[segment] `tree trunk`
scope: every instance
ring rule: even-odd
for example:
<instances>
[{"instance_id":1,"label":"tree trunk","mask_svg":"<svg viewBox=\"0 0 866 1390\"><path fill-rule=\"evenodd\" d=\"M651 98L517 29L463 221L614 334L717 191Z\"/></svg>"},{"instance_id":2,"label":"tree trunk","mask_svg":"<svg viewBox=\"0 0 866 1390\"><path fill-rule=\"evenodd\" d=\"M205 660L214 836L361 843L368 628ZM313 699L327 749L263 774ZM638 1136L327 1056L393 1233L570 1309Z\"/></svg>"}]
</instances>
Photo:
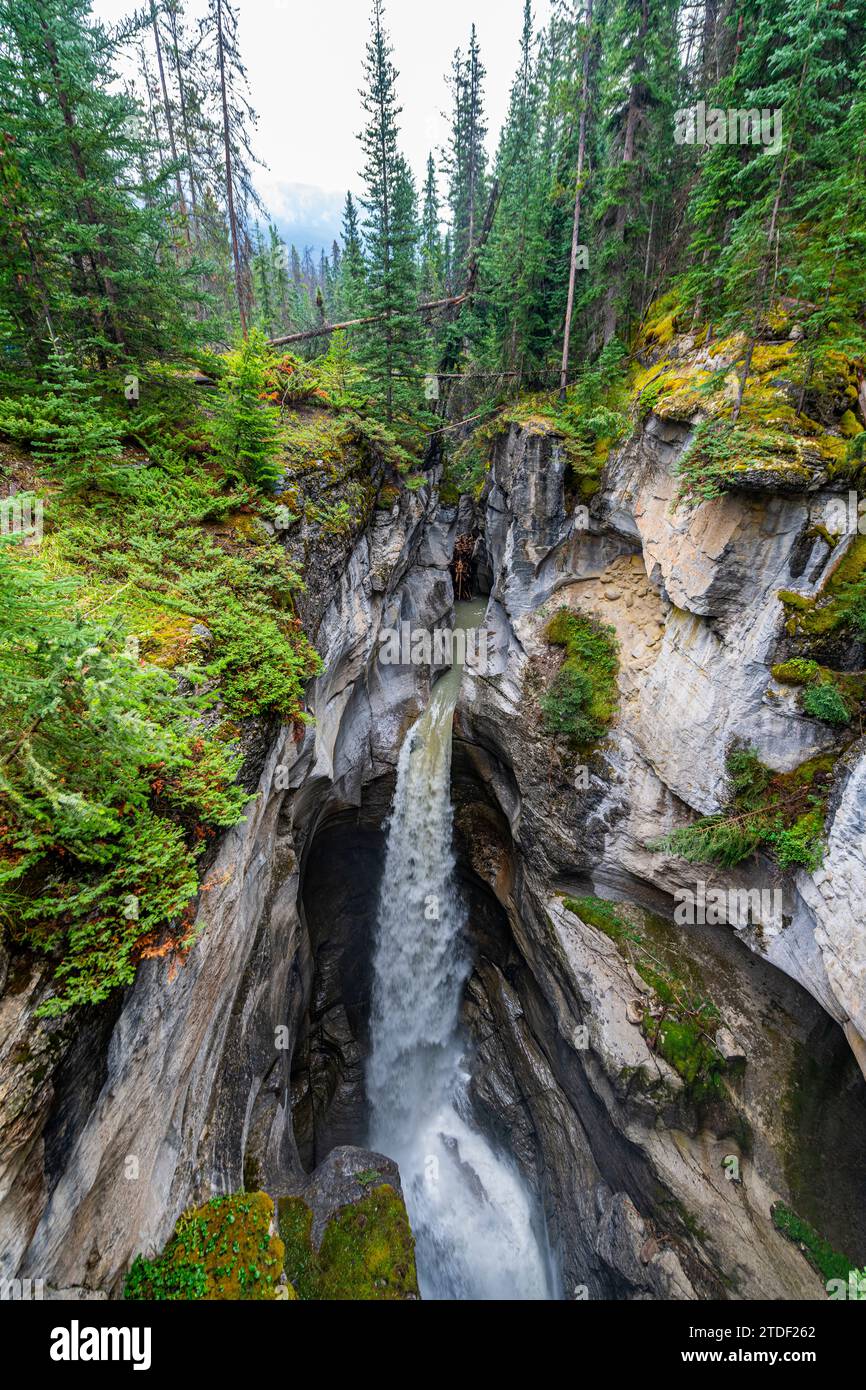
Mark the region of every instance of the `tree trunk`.
<instances>
[{"instance_id":1,"label":"tree trunk","mask_svg":"<svg viewBox=\"0 0 866 1390\"><path fill-rule=\"evenodd\" d=\"M234 197L230 130L225 69L225 61L222 22L222 0L217 0L217 37L222 105L226 185L227 200L238 306L242 335L246 339L248 331L236 212Z\"/></svg>"},{"instance_id":2,"label":"tree trunk","mask_svg":"<svg viewBox=\"0 0 866 1390\"><path fill-rule=\"evenodd\" d=\"M581 203L585 149L586 122L590 56L592 12L593 0L587 0L586 25L582 66L581 97L575 198L567 302L563 341L559 395L560 402L565 400L567 381L576 274L576 268L580 231Z\"/></svg>"},{"instance_id":3,"label":"tree trunk","mask_svg":"<svg viewBox=\"0 0 866 1390\"><path fill-rule=\"evenodd\" d=\"M181 115L187 159L193 227L193 232L197 242L199 236L197 199L195 184L195 175L187 112L186 98L179 53L177 30L177 19L175 11L169 7L168 15L172 34L172 43L175 69L178 85Z\"/></svg>"},{"instance_id":4,"label":"tree trunk","mask_svg":"<svg viewBox=\"0 0 866 1390\"><path fill-rule=\"evenodd\" d=\"M641 49L635 62L635 70L630 87L623 148L622 165L629 165L634 162L635 140L640 109L639 93L644 67L644 57ZM603 345L607 346L616 335L618 318L617 303L617 276L611 267L610 281L605 298L603 324ZM622 201L617 206L614 228L614 241L619 243L623 242L628 211L628 188L623 191ZM638 36L640 43L646 39L648 23L647 0L643 0L641 25Z\"/></svg>"},{"instance_id":5,"label":"tree trunk","mask_svg":"<svg viewBox=\"0 0 866 1390\"><path fill-rule=\"evenodd\" d=\"M188 245L190 244L190 231L187 216L186 204L181 181L171 108L165 75L156 4L156 0L151 0L151 19L155 42L157 61L167 125L171 155L175 168L175 179L179 208L184 221L185 234Z\"/></svg>"}]
</instances>

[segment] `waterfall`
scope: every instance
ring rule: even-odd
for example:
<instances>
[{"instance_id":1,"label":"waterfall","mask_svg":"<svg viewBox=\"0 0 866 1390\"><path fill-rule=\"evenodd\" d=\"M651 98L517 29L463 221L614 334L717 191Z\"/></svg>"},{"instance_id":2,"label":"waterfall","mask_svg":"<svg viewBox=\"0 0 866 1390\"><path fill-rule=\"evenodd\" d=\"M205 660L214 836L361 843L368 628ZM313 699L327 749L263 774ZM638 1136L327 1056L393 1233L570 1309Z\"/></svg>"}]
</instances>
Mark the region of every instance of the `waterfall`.
<instances>
[{"instance_id":1,"label":"waterfall","mask_svg":"<svg viewBox=\"0 0 866 1390\"><path fill-rule=\"evenodd\" d=\"M450 789L452 722L462 671L455 665L434 687L430 703L405 739L399 760L375 936L370 1060L368 1070L372 1147L398 1160L415 1238L419 1281L423 1297L446 1299L540 1299L550 1297L546 1259L540 1246L533 1202L514 1164L494 1150L473 1124L467 1098L466 1044L458 1028L461 993L471 968L463 938L467 918L454 875ZM483 604L457 604L457 624L470 627L480 620Z\"/></svg>"}]
</instances>

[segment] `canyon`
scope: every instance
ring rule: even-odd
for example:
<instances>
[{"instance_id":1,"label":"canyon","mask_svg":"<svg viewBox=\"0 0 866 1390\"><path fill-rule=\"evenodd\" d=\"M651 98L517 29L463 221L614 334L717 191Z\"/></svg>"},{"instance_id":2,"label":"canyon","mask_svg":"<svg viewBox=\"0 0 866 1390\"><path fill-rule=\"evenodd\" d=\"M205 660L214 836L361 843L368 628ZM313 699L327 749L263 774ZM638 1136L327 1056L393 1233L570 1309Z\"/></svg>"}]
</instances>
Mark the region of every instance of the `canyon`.
<instances>
[{"instance_id":1,"label":"canyon","mask_svg":"<svg viewBox=\"0 0 866 1390\"><path fill-rule=\"evenodd\" d=\"M459 1012L472 1128L513 1163L542 1223L557 1298L824 1298L822 1279L770 1217L781 1201L861 1264L866 1262L866 946L861 907L866 891L866 753L855 741L833 783L822 868L782 871L759 854L734 871L690 864L650 845L668 831L725 805L726 758L732 738L750 745L768 768L787 773L830 746L827 727L805 717L770 674L784 631L779 589L815 595L840 557L814 528L834 494L820 482L783 489L746 478L742 489L690 509L675 506L674 470L692 426L650 411L610 462L588 508L579 504L561 436L541 419L509 424L493 437L488 478L478 494L443 500L435 465L424 487L387 497L352 536L310 540L303 523L282 542L305 563L301 615L325 663L308 690L309 725L244 730L247 820L224 834L209 861L198 908L198 937L185 960L145 959L131 988L103 1005L45 1020L34 1013L51 988L49 967L0 948L0 1278L43 1278L52 1297L118 1297L133 1256L159 1252L182 1211L217 1194L261 1189L276 1198L299 1191L338 1157L356 1174L369 1166L371 1009L380 890L401 748L429 701L438 668L379 661L382 633L451 627L454 616L452 561L458 538L472 538L472 591L482 597L493 668L466 666L455 704L449 785L467 965ZM651 991L620 942L579 904L610 903L619 923L698 980L719 1014L713 1044L726 1065L718 1094L700 1095L635 1022ZM545 631L563 605L612 627L619 649L619 709L610 734L583 759L543 727L538 704L562 660ZM778 889L779 910L720 925L674 923L674 898L700 880L719 890Z\"/></svg>"}]
</instances>

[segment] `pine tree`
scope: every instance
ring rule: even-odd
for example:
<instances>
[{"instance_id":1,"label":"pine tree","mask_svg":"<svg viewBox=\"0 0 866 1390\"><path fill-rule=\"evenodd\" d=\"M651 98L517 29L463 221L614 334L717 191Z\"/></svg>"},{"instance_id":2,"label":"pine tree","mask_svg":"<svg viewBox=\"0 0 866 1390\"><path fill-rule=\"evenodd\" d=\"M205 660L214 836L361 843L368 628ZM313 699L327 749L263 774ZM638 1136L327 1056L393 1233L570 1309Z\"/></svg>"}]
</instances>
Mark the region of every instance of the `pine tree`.
<instances>
[{"instance_id":1,"label":"pine tree","mask_svg":"<svg viewBox=\"0 0 866 1390\"><path fill-rule=\"evenodd\" d=\"M485 326L487 362L519 372L532 365L540 335L548 336L538 292L540 271L545 261L544 220L547 189L541 158L539 115L540 105L536 69L533 57L533 27L530 0L525 1L518 70L511 88L509 107L496 158L496 172L502 191L493 231L483 255L483 295L487 302Z\"/></svg>"},{"instance_id":2,"label":"pine tree","mask_svg":"<svg viewBox=\"0 0 866 1390\"><path fill-rule=\"evenodd\" d=\"M432 152L428 158L421 219L421 272L420 285L422 297L427 300L439 298L444 294L445 281L442 239L440 228L440 212L435 167Z\"/></svg>"},{"instance_id":3,"label":"pine tree","mask_svg":"<svg viewBox=\"0 0 866 1390\"><path fill-rule=\"evenodd\" d=\"M113 47L104 30L88 20L88 0L1 0L0 5L0 84L4 93L4 131L0 147L0 262L0 303L19 330L22 351L36 364L47 361L55 337L70 351L101 364L182 353L192 341L189 310L197 294L194 273L174 260L170 182L161 171L147 182L148 138L128 95L114 88Z\"/></svg>"},{"instance_id":4,"label":"pine tree","mask_svg":"<svg viewBox=\"0 0 866 1390\"><path fill-rule=\"evenodd\" d=\"M362 102L369 121L359 138L364 152L365 212L366 313L380 320L360 338L359 352L374 398L380 401L387 421L416 419L420 409L420 363L425 351L417 313L417 271L416 252L418 233L415 193L411 175L398 149L396 72L390 57L392 51L384 28L382 0L373 0L370 38L367 44Z\"/></svg>"},{"instance_id":5,"label":"pine tree","mask_svg":"<svg viewBox=\"0 0 866 1390\"><path fill-rule=\"evenodd\" d=\"M281 474L278 412L261 398L266 392L268 370L271 359L266 340L258 329L253 329L227 357L227 367L215 398L213 434L217 457L228 476L239 478L265 489L270 488Z\"/></svg>"},{"instance_id":6,"label":"pine tree","mask_svg":"<svg viewBox=\"0 0 866 1390\"><path fill-rule=\"evenodd\" d=\"M360 316L363 310L365 299L365 267L356 207L350 191L346 196L342 228L343 251L339 277L339 299L340 309L339 318L350 318Z\"/></svg>"},{"instance_id":7,"label":"pine tree","mask_svg":"<svg viewBox=\"0 0 866 1390\"><path fill-rule=\"evenodd\" d=\"M266 336L274 336L276 327L274 270L270 248L265 242L258 222L255 227L253 240L255 251L252 263L252 281L257 324Z\"/></svg>"},{"instance_id":8,"label":"pine tree","mask_svg":"<svg viewBox=\"0 0 866 1390\"><path fill-rule=\"evenodd\" d=\"M443 161L448 178L448 192L452 229L452 252L455 262L465 270L478 236L486 198L486 154L484 142L487 131L483 107L483 85L486 74L481 58L475 26L471 28L468 52L465 57L459 48L455 51L449 83L452 101L450 140Z\"/></svg>"}]
</instances>

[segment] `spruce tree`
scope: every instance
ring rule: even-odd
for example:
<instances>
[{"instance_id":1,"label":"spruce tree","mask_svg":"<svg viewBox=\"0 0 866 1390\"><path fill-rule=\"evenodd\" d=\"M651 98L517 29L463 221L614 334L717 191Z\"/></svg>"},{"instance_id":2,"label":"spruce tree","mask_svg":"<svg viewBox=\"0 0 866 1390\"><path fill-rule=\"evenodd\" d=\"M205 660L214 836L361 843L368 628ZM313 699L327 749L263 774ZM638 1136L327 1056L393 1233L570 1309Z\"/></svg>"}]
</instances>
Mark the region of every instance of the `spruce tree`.
<instances>
[{"instance_id":1,"label":"spruce tree","mask_svg":"<svg viewBox=\"0 0 866 1390\"><path fill-rule=\"evenodd\" d=\"M160 170L148 181L147 135L130 96L115 89L114 48L104 29L90 20L88 0L0 0L0 86L4 93L4 130L0 148L0 184L7 193L0 201L0 304L19 328L21 350L37 365L47 360L55 337L69 351L102 365L182 353L191 342L189 310L196 296L195 274L173 255L172 179Z\"/></svg>"},{"instance_id":2,"label":"spruce tree","mask_svg":"<svg viewBox=\"0 0 866 1390\"><path fill-rule=\"evenodd\" d=\"M416 310L418 298L416 249L418 232L415 192L411 174L399 151L397 119L400 113L396 93L397 73L391 60L392 50L384 27L383 0L374 0L364 68L365 80L362 103L369 122L359 137L365 158L362 174L366 191L362 204L366 213L364 224L366 279L365 310L378 321L360 337L359 353L373 397L380 402L387 422L416 420L421 407L419 386L424 343Z\"/></svg>"}]
</instances>

